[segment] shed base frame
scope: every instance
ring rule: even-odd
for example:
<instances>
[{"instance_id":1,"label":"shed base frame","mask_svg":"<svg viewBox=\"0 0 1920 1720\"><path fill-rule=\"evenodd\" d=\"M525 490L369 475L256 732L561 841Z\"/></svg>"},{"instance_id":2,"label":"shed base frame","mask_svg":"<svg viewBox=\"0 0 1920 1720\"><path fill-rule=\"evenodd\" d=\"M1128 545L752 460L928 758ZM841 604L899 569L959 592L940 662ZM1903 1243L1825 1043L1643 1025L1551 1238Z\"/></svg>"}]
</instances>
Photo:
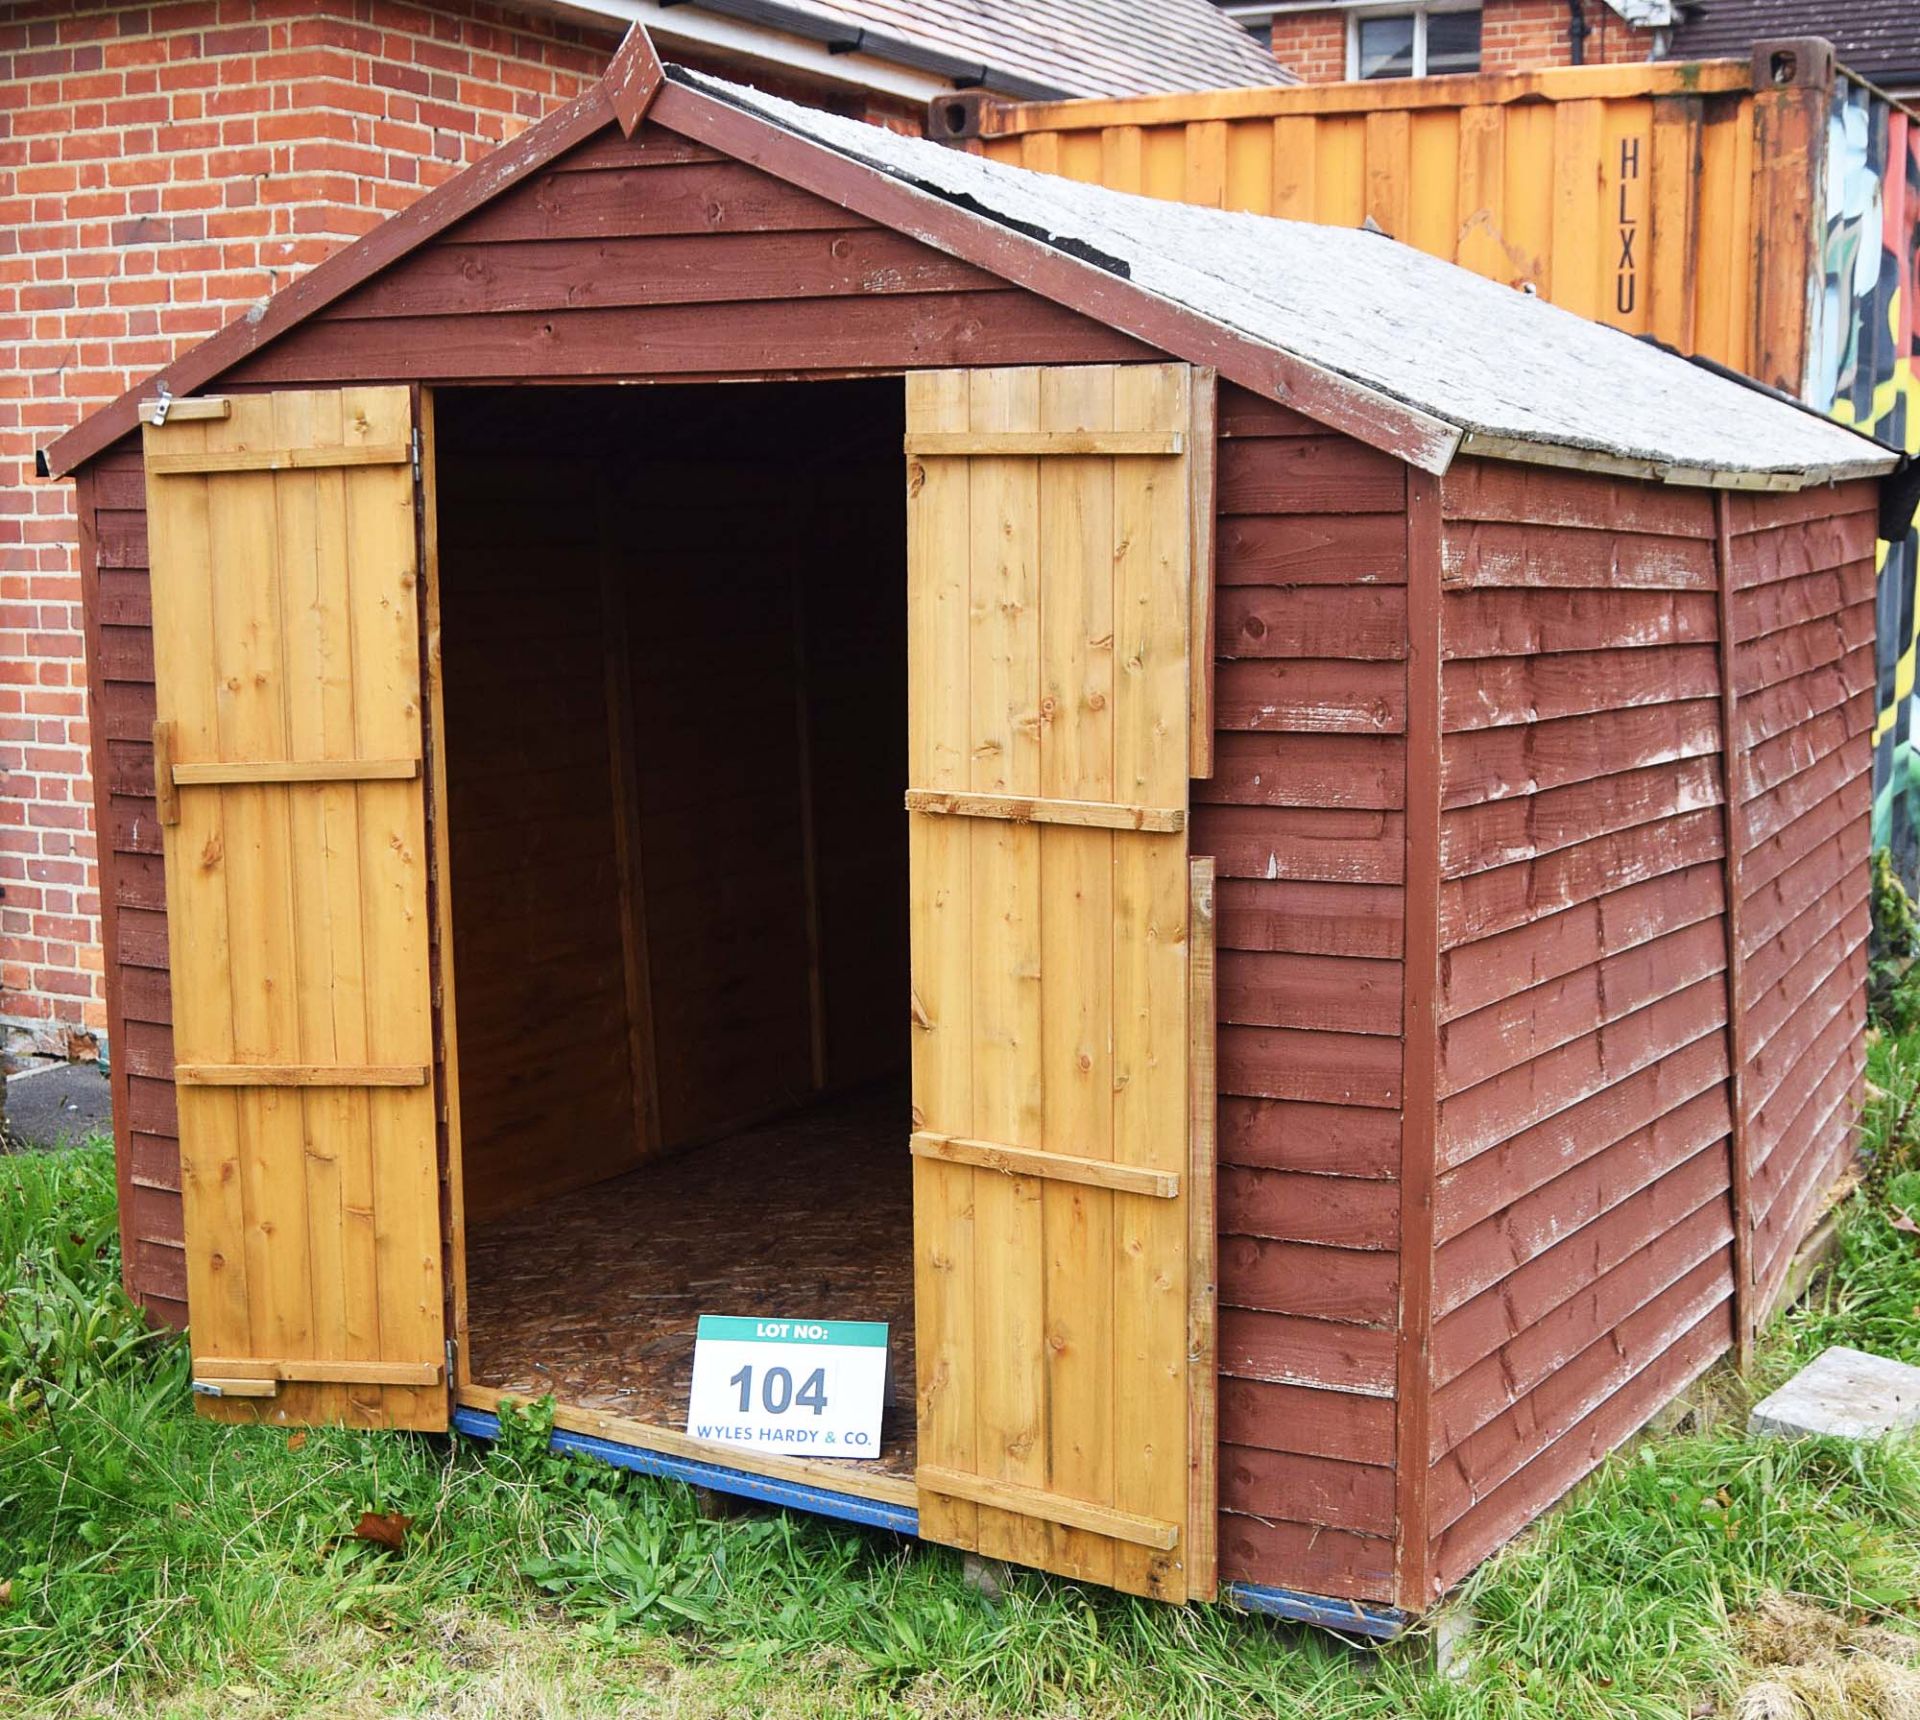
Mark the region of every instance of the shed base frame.
<instances>
[{"instance_id":1,"label":"shed base frame","mask_svg":"<svg viewBox=\"0 0 1920 1720\"><path fill-rule=\"evenodd\" d=\"M914 1506L833 1489L794 1476L750 1472L721 1463L661 1451L555 1427L549 1440L552 1451L584 1455L620 1468L671 1479L772 1506L803 1511L911 1537L918 1536L918 1513ZM1395 1609L1253 1584L1223 1584L1221 1601L1248 1612L1386 1643L1400 1637L1415 1621L1413 1615ZM501 1436L498 1414L464 1404L453 1411L453 1429L473 1439L494 1440ZM779 1466L780 1459L769 1459L769 1471Z\"/></svg>"},{"instance_id":2,"label":"shed base frame","mask_svg":"<svg viewBox=\"0 0 1920 1720\"><path fill-rule=\"evenodd\" d=\"M551 1435L550 1449L592 1457L617 1467L687 1482L716 1492L911 1535L917 1534L918 1514L912 1505L824 1487L812 1482L773 1473L754 1473L706 1460L672 1454L556 1427ZM464 1404L453 1412L454 1429L473 1438L494 1440L501 1434L498 1414ZM780 1460L768 1460L770 1469Z\"/></svg>"}]
</instances>

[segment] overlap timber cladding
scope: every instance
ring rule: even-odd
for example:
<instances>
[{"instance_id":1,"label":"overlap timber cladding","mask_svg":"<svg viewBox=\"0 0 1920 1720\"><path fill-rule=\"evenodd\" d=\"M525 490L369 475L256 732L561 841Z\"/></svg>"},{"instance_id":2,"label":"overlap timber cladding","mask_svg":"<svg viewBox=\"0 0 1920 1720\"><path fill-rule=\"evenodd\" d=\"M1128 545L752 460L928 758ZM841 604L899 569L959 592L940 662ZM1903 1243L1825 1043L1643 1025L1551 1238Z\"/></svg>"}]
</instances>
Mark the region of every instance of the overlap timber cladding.
<instances>
[{"instance_id":1,"label":"overlap timber cladding","mask_svg":"<svg viewBox=\"0 0 1920 1720\"><path fill-rule=\"evenodd\" d=\"M1875 486L1857 484L1775 500L1734 497L1728 509L1740 764L1733 777L1744 798L1735 827L1743 836L1738 920L1746 1068L1742 1104L1748 1118L1756 1308L1769 1307L1834 1175L1850 1148L1864 1070L1865 987L1870 909L1865 879L1871 842L1871 753L1875 714Z\"/></svg>"},{"instance_id":2,"label":"overlap timber cladding","mask_svg":"<svg viewBox=\"0 0 1920 1720\"><path fill-rule=\"evenodd\" d=\"M1232 387L1221 389L1218 474L1215 776L1193 785L1194 849L1217 857L1218 991L1222 1573L1357 1599L1391 1598L1394 1524L1393 1463L1401 1069L1406 689L1406 469L1395 461Z\"/></svg>"},{"instance_id":3,"label":"overlap timber cladding","mask_svg":"<svg viewBox=\"0 0 1920 1720\"><path fill-rule=\"evenodd\" d=\"M165 886L160 828L154 798L152 731L156 713L144 471L139 444L129 438L81 473L78 485L84 610L88 618L95 796L103 851L102 925L112 1055L111 1076L125 1281L159 1320L183 1327L186 1303Z\"/></svg>"},{"instance_id":4,"label":"overlap timber cladding","mask_svg":"<svg viewBox=\"0 0 1920 1720\"><path fill-rule=\"evenodd\" d=\"M1874 531L1866 488L1730 501L1736 741L1730 809L1721 728L1716 502L1712 496L1465 461L1443 480L1441 1018L1429 1517L1435 1583L1456 1582L1732 1343L1734 1274L1726 851L1729 822L1736 836L1754 1261L1764 1289L1777 1282L1848 1139L1862 1052Z\"/></svg>"},{"instance_id":5,"label":"overlap timber cladding","mask_svg":"<svg viewBox=\"0 0 1920 1720\"><path fill-rule=\"evenodd\" d=\"M1429 1527L1437 1582L1456 1581L1730 1345L1733 1336L1723 798L1712 496L1468 460L1443 479L1441 959Z\"/></svg>"}]
</instances>

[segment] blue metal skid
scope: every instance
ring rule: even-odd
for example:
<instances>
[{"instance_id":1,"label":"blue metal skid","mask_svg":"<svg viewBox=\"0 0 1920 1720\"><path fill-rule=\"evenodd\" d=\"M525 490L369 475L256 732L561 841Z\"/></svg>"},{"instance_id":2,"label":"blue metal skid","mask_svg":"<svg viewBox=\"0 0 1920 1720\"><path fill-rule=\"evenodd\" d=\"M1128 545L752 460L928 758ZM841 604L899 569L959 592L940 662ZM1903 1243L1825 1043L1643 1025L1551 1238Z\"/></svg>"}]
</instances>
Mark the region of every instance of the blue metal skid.
<instances>
[{"instance_id":1,"label":"blue metal skid","mask_svg":"<svg viewBox=\"0 0 1920 1720\"><path fill-rule=\"evenodd\" d=\"M805 1483L750 1473L720 1464L671 1455L556 1428L551 1437L552 1449L585 1455L625 1469L672 1478L720 1492L912 1536L918 1532L916 1510ZM1249 1584L1229 1584L1222 1590L1222 1599L1247 1611L1385 1642L1401 1634L1412 1620L1399 1610ZM453 1428L474 1438L498 1439L501 1425L496 1414L461 1406L453 1411Z\"/></svg>"}]
</instances>

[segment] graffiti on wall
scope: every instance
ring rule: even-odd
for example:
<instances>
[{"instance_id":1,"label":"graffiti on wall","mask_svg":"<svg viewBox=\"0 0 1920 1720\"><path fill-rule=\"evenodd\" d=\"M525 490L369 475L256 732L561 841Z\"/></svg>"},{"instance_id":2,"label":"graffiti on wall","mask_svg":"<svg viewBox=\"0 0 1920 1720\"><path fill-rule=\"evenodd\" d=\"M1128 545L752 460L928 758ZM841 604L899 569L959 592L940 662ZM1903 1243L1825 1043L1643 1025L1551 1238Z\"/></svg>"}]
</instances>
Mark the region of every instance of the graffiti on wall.
<instances>
[{"instance_id":1,"label":"graffiti on wall","mask_svg":"<svg viewBox=\"0 0 1920 1720\"><path fill-rule=\"evenodd\" d=\"M1920 122L1873 92L1843 79L1836 81L1829 125L1822 294L1815 313L1808 374L1808 399L1834 416L1910 452L1920 452L1920 332L1916 332L1916 307L1920 294ZM1920 752L1915 694L1920 615L1916 613L1916 572L1920 570L1920 533L1910 532L1902 544L1879 544L1878 611L1878 693L1874 763L1874 842L1890 847L1908 884L1920 883Z\"/></svg>"}]
</instances>

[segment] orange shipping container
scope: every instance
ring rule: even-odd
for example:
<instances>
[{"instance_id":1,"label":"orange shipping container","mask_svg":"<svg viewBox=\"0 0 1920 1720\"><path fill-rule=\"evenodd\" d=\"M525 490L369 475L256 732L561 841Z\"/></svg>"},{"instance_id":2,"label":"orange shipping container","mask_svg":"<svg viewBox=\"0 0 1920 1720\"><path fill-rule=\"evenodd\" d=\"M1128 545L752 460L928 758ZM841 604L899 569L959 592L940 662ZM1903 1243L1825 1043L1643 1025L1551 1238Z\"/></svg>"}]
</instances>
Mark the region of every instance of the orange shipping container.
<instances>
[{"instance_id":1,"label":"orange shipping container","mask_svg":"<svg viewBox=\"0 0 1920 1720\"><path fill-rule=\"evenodd\" d=\"M1337 225L1375 224L1393 237L1636 334L1648 334L1800 394L1804 388L1817 242L1813 176L1833 69L1823 44L1774 45L1763 77L1736 61L1563 69L1521 74L1231 90L1118 100L1003 105L981 97L942 98L931 112L935 135L966 139L989 157L1148 195Z\"/></svg>"}]
</instances>

